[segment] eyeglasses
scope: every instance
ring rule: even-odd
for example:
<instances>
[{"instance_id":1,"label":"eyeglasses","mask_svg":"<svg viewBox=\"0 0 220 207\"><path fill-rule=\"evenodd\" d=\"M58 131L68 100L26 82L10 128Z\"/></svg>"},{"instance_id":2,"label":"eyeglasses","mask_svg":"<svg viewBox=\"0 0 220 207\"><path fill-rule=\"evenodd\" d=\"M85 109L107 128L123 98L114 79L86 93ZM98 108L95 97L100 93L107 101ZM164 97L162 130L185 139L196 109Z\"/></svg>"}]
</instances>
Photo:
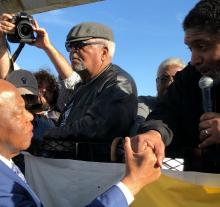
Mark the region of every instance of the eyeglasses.
<instances>
[{"instance_id":1,"label":"eyeglasses","mask_svg":"<svg viewBox=\"0 0 220 207\"><path fill-rule=\"evenodd\" d=\"M156 78L156 80L157 82L166 83L168 82L169 83L174 81L174 76L166 75L164 74Z\"/></svg>"},{"instance_id":2,"label":"eyeglasses","mask_svg":"<svg viewBox=\"0 0 220 207\"><path fill-rule=\"evenodd\" d=\"M104 45L104 43L102 42L87 42L79 41L75 42L67 41L65 44L65 45L67 52L71 52L72 49L78 50L83 48L84 47L88 45L93 45L100 44Z\"/></svg>"}]
</instances>

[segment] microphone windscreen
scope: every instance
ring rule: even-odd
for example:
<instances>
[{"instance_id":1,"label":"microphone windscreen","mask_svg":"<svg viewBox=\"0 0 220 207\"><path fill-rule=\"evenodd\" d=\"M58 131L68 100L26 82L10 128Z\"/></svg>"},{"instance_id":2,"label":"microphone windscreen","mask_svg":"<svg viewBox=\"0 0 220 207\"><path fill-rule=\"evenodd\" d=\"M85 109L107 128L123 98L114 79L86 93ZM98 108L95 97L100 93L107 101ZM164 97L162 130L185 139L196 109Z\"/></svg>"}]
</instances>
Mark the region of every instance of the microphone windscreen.
<instances>
[{"instance_id":1,"label":"microphone windscreen","mask_svg":"<svg viewBox=\"0 0 220 207\"><path fill-rule=\"evenodd\" d=\"M206 88L214 86L213 85L213 79L210 77L206 76L202 76L200 80L199 81L199 87L202 89Z\"/></svg>"}]
</instances>

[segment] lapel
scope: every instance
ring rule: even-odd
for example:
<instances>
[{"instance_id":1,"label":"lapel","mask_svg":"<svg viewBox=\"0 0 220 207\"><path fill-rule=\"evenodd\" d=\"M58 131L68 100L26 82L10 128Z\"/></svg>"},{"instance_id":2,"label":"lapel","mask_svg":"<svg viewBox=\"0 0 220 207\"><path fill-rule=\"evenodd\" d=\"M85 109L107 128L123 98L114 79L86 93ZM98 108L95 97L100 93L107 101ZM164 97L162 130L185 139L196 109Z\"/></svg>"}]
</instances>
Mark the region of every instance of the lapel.
<instances>
[{"instance_id":1,"label":"lapel","mask_svg":"<svg viewBox=\"0 0 220 207\"><path fill-rule=\"evenodd\" d=\"M43 207L42 204L37 196L29 186L17 175L6 165L0 160L0 170L4 175L5 173L5 176L9 178L13 181L16 182L22 186L29 193L36 204L37 207Z\"/></svg>"}]
</instances>

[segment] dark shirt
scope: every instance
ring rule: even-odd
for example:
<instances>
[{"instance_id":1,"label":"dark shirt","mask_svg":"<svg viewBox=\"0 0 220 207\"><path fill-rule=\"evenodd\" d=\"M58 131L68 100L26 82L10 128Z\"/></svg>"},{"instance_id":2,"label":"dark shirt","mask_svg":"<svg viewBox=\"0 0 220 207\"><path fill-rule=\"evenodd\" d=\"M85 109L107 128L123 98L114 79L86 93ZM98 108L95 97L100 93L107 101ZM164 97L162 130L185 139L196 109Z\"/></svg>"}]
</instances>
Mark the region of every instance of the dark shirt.
<instances>
[{"instance_id":1,"label":"dark shirt","mask_svg":"<svg viewBox=\"0 0 220 207\"><path fill-rule=\"evenodd\" d=\"M154 129L159 131L163 137L165 143L169 145L166 149L166 157L177 157L184 158L185 162L184 166L185 170L209 172L220 172L220 152L216 146L209 147L204 150L200 150L198 146L201 142L199 138L199 124L200 116L204 113L202 105L202 95L198 83L202 75L189 64L184 70L177 73L173 83L170 87L166 95L161 99L156 108L146 119L150 121L144 123L141 130L146 131L150 129ZM216 94L220 94L219 86L214 88ZM216 95L216 101L219 102L220 95ZM220 108L216 107L216 112L220 112ZM172 133L168 132L171 128ZM173 132L173 138L171 137Z\"/></svg>"}]
</instances>

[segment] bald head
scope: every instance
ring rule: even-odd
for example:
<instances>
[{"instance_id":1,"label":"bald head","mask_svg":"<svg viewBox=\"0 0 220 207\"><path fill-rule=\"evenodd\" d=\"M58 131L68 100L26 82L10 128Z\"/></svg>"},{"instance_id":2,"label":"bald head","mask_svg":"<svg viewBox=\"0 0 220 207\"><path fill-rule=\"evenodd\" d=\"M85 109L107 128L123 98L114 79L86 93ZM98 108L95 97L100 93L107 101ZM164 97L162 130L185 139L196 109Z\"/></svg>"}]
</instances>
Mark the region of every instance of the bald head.
<instances>
[{"instance_id":1,"label":"bald head","mask_svg":"<svg viewBox=\"0 0 220 207\"><path fill-rule=\"evenodd\" d=\"M7 91L8 90L13 91L17 91L16 87L14 85L7 81L0 79L0 93L3 92Z\"/></svg>"},{"instance_id":2,"label":"bald head","mask_svg":"<svg viewBox=\"0 0 220 207\"><path fill-rule=\"evenodd\" d=\"M0 107L4 106L6 102L10 102L10 98L11 99L17 95L19 96L19 93L15 86L10 83L7 81L0 79Z\"/></svg>"},{"instance_id":3,"label":"bald head","mask_svg":"<svg viewBox=\"0 0 220 207\"><path fill-rule=\"evenodd\" d=\"M164 95L166 93L169 86L173 81L174 75L175 77L176 72L181 71L185 66L184 62L181 59L177 58L169 58L165 60L164 60L159 66L157 73L156 86L157 84L157 96L160 97Z\"/></svg>"},{"instance_id":4,"label":"bald head","mask_svg":"<svg viewBox=\"0 0 220 207\"><path fill-rule=\"evenodd\" d=\"M33 116L25 109L25 103L17 89L10 83L4 80L0 80L0 112L3 116L0 116L0 154L6 158L10 159L16 155L22 150L24 150L28 148L31 142L32 134L32 130L33 128L31 122L33 120Z\"/></svg>"}]
</instances>

